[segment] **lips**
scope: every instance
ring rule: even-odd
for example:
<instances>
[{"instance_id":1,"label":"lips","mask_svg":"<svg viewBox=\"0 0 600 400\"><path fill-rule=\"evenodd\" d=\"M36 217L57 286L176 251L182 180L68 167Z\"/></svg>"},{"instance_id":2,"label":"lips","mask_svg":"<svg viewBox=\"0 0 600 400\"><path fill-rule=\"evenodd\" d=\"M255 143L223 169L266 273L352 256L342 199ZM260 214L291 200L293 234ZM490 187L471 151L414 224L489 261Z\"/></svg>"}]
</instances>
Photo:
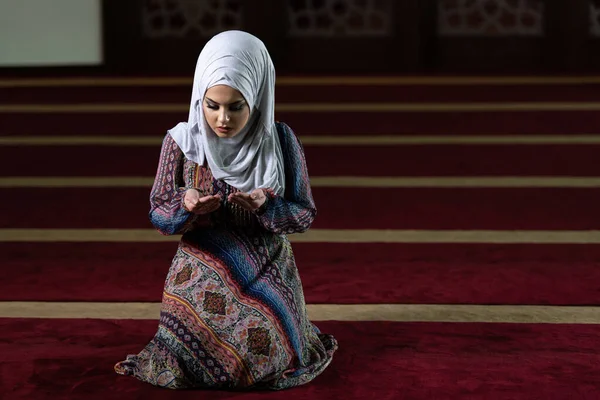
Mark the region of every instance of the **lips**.
<instances>
[{"instance_id":1,"label":"lips","mask_svg":"<svg viewBox=\"0 0 600 400\"><path fill-rule=\"evenodd\" d=\"M215 129L221 133L227 133L231 131L232 129L231 127L221 126L220 126Z\"/></svg>"}]
</instances>

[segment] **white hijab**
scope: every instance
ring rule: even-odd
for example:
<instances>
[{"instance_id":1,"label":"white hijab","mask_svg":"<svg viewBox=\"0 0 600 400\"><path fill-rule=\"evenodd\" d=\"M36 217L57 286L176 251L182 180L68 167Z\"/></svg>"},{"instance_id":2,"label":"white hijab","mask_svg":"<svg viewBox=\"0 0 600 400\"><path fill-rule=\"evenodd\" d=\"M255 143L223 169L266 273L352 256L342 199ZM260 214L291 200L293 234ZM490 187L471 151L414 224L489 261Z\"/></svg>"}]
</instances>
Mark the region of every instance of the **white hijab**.
<instances>
[{"instance_id":1,"label":"white hijab","mask_svg":"<svg viewBox=\"0 0 600 400\"><path fill-rule=\"evenodd\" d=\"M278 194L283 195L285 188L283 157L274 119L275 70L267 50L262 41L248 33L240 31L226 31L215 36L206 44L199 56L196 67L188 121L180 123L169 132L187 158L203 166L206 161L214 177L221 180L242 191L249 192L258 188L271 188ZM239 134L232 138L219 138L212 130L205 119L202 104L206 90L215 85L227 85L241 92L250 109L250 116L248 122Z\"/></svg>"}]
</instances>

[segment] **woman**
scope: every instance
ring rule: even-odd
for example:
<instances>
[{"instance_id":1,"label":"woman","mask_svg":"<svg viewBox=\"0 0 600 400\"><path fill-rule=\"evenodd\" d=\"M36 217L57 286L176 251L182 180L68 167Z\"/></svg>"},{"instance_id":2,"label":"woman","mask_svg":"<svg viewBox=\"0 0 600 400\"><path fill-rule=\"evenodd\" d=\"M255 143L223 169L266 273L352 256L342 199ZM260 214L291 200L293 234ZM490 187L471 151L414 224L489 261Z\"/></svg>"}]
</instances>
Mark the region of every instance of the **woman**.
<instances>
[{"instance_id":1,"label":"woman","mask_svg":"<svg viewBox=\"0 0 600 400\"><path fill-rule=\"evenodd\" d=\"M137 355L131 355L114 367L116 371L155 385L174 389L195 387L214 388L242 388L249 387L283 389L307 383L320 374L331 361L338 344L333 336L323 334L308 320L302 288L291 247L285 234L303 232L309 228L316 214L301 144L288 126L274 121L275 71L270 57L262 42L250 34L239 31L228 31L213 37L204 47L197 62L188 122L179 124L168 132L163 142L159 165L152 191L150 218L154 226L164 235L183 234L165 283L159 326L155 338Z\"/></svg>"}]
</instances>

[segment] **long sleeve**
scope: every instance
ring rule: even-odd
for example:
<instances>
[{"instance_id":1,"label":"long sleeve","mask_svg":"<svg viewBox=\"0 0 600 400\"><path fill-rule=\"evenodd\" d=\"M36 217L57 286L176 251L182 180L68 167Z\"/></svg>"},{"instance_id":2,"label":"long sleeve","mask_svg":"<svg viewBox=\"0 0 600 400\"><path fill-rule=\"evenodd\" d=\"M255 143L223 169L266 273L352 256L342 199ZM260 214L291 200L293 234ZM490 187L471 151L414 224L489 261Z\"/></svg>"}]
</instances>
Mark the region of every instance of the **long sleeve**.
<instances>
[{"instance_id":1,"label":"long sleeve","mask_svg":"<svg viewBox=\"0 0 600 400\"><path fill-rule=\"evenodd\" d=\"M284 161L286 188L284 196L277 195L267 190L267 201L258 214L258 220L265 229L274 233L282 234L300 233L309 229L315 217L317 212L312 195L303 147L299 140L290 127L283 123L277 123Z\"/></svg>"},{"instance_id":2,"label":"long sleeve","mask_svg":"<svg viewBox=\"0 0 600 400\"><path fill-rule=\"evenodd\" d=\"M159 232L164 235L168 235L181 234L202 222L202 220L209 218L205 216L197 216L185 210L183 206L183 198L187 188L183 181L183 169L184 155L169 133L167 134L163 141L157 172L150 196L150 202L151 208L149 214L150 221Z\"/></svg>"}]
</instances>

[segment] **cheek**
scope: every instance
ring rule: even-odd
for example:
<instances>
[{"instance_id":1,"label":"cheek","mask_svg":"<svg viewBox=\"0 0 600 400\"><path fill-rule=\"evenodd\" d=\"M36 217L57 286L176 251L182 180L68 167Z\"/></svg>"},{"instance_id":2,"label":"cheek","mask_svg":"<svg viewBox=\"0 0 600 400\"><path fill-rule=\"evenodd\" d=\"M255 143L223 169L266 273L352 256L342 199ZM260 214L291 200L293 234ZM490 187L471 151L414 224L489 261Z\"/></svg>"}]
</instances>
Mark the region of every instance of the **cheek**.
<instances>
[{"instance_id":1,"label":"cheek","mask_svg":"<svg viewBox=\"0 0 600 400\"><path fill-rule=\"evenodd\" d=\"M248 121L249 119L249 112L246 108L246 110L242 112L240 112L238 122L239 120L240 125L244 126Z\"/></svg>"},{"instance_id":2,"label":"cheek","mask_svg":"<svg viewBox=\"0 0 600 400\"><path fill-rule=\"evenodd\" d=\"M204 117L207 122L212 123L215 118L216 112L213 110L206 108L208 107L203 107Z\"/></svg>"}]
</instances>

